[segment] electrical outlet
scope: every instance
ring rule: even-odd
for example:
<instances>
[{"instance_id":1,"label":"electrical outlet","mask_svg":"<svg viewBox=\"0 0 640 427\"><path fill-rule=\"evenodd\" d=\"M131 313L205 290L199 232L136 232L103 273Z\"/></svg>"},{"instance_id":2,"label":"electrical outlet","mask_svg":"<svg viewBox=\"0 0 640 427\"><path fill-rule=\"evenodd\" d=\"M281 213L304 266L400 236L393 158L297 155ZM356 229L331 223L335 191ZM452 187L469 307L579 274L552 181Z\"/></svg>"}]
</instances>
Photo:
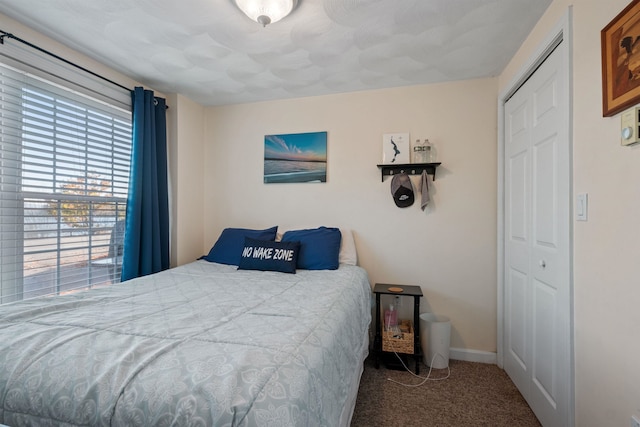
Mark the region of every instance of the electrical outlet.
<instances>
[{"instance_id":1,"label":"electrical outlet","mask_svg":"<svg viewBox=\"0 0 640 427\"><path fill-rule=\"evenodd\" d=\"M632 416L631 419L631 427L640 427L640 421L636 416Z\"/></svg>"}]
</instances>

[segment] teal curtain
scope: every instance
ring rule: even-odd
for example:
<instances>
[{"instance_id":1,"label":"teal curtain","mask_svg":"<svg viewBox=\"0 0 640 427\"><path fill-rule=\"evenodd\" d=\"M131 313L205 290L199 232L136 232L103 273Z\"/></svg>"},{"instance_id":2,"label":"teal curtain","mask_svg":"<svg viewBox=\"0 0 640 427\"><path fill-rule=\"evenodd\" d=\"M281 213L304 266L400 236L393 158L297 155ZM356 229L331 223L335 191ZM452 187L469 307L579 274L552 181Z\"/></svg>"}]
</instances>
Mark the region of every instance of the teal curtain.
<instances>
[{"instance_id":1,"label":"teal curtain","mask_svg":"<svg viewBox=\"0 0 640 427\"><path fill-rule=\"evenodd\" d=\"M133 139L130 175L122 267L122 281L158 272L169 268L169 216L168 193L166 129L166 101L162 98L154 97L153 91L137 87L132 91Z\"/></svg>"}]
</instances>

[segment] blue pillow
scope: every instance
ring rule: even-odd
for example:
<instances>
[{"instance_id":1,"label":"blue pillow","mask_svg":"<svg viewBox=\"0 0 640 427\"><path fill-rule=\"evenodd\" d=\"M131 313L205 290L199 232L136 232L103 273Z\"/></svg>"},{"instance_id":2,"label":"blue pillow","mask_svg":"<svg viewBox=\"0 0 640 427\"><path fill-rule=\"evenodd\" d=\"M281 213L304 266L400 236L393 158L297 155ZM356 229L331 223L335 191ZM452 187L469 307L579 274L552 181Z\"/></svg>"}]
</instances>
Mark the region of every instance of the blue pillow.
<instances>
[{"instance_id":1,"label":"blue pillow","mask_svg":"<svg viewBox=\"0 0 640 427\"><path fill-rule=\"evenodd\" d=\"M216 242L208 254L203 259L212 262L231 265L239 265L246 237L262 240L275 240L276 233L278 227L276 226L263 230L256 230L240 228L228 228L224 229Z\"/></svg>"},{"instance_id":2,"label":"blue pillow","mask_svg":"<svg viewBox=\"0 0 640 427\"><path fill-rule=\"evenodd\" d=\"M297 268L301 269L316 270L333 270L339 268L339 253L341 241L341 231L337 228L320 227L316 229L310 229L287 231L282 238L282 242L293 241L300 241L300 249L298 257Z\"/></svg>"},{"instance_id":3,"label":"blue pillow","mask_svg":"<svg viewBox=\"0 0 640 427\"><path fill-rule=\"evenodd\" d=\"M299 242L284 242L266 241L249 238L245 238L245 242L238 269L245 270L277 271L287 273L296 273L296 267L299 250Z\"/></svg>"}]
</instances>

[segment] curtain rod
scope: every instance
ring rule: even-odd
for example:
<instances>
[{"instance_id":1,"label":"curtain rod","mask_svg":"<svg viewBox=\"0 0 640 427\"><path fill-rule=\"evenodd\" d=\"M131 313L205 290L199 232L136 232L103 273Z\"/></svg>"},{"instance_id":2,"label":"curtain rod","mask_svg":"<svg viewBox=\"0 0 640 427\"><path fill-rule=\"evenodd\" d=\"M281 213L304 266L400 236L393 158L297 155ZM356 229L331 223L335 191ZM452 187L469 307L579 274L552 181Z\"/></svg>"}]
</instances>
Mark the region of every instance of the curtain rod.
<instances>
[{"instance_id":1,"label":"curtain rod","mask_svg":"<svg viewBox=\"0 0 640 427\"><path fill-rule=\"evenodd\" d=\"M68 60L58 55L40 47L31 43L12 34L4 31L0 29L0 44L4 44L5 37L8 38L13 39L28 46L54 58L94 76L113 85L121 88L131 93L132 89L131 89L92 71L82 66Z\"/></svg>"}]
</instances>

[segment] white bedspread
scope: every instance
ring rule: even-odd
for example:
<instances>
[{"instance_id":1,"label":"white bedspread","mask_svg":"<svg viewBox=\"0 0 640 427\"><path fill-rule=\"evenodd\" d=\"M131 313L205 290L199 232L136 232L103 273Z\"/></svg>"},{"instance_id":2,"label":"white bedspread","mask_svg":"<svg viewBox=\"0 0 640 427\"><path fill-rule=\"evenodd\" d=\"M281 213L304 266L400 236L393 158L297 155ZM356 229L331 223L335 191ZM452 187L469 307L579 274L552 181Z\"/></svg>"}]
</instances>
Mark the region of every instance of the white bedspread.
<instances>
[{"instance_id":1,"label":"white bedspread","mask_svg":"<svg viewBox=\"0 0 640 427\"><path fill-rule=\"evenodd\" d=\"M337 426L367 352L366 336L370 320L370 286L364 269L345 265L334 271L300 271L296 274L236 270L231 266L199 261L170 270L117 285L61 297L24 301L0 306L0 423L11 425L79 425L148 426L152 425L239 426Z\"/></svg>"}]
</instances>

